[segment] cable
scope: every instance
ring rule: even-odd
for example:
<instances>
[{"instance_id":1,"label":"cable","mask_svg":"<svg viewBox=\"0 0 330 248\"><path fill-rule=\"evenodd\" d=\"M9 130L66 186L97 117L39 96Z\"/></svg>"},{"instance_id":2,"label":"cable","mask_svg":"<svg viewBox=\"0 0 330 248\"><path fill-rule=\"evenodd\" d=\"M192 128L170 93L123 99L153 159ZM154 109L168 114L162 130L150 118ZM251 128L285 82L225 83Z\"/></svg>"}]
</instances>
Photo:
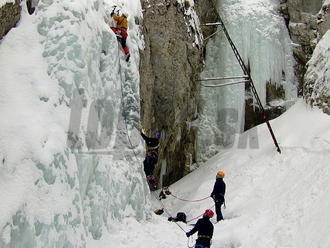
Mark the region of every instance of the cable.
<instances>
[{"instance_id":1,"label":"cable","mask_svg":"<svg viewBox=\"0 0 330 248\"><path fill-rule=\"evenodd\" d=\"M201 217L201 215L202 217L204 213L203 213L199 215L198 216L186 221L186 223L188 223ZM209 209L212 209L215 205L214 203Z\"/></svg>"},{"instance_id":2,"label":"cable","mask_svg":"<svg viewBox=\"0 0 330 248\"><path fill-rule=\"evenodd\" d=\"M210 198L210 196L200 199L194 200L189 200L180 198L176 196L171 193L172 196L177 199L182 201L191 202L198 202L206 200L208 198Z\"/></svg>"},{"instance_id":3,"label":"cable","mask_svg":"<svg viewBox=\"0 0 330 248\"><path fill-rule=\"evenodd\" d=\"M168 187L165 187L163 188L161 193L165 196L166 195L171 195L175 198L182 201L191 202L199 202L205 200L211 196L209 196L201 199L193 200L189 200L178 197L172 194L172 192L170 191Z\"/></svg>"},{"instance_id":4,"label":"cable","mask_svg":"<svg viewBox=\"0 0 330 248\"><path fill-rule=\"evenodd\" d=\"M121 72L122 68L120 58L120 46L121 46L118 41L118 47L119 47L118 51L119 67L119 71L121 83L120 82L121 90L121 101L122 109L124 109L124 97L123 88L122 84L123 80ZM132 150L137 161L139 162L139 160L136 153L133 145L131 141L130 137L128 133L128 127L126 115L123 114L125 126L126 131L126 135Z\"/></svg>"}]
</instances>

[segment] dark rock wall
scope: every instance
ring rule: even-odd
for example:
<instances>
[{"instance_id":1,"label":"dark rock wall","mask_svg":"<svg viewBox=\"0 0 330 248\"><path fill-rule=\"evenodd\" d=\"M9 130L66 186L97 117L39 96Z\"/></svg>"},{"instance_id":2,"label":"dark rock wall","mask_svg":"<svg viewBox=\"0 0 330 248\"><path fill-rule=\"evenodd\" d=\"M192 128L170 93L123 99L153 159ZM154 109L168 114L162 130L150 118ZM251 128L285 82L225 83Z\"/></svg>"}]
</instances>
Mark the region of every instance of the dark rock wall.
<instances>
[{"instance_id":1,"label":"dark rock wall","mask_svg":"<svg viewBox=\"0 0 330 248\"><path fill-rule=\"evenodd\" d=\"M141 51L140 72L141 120L142 127L154 131L161 131L162 135L159 153L159 162L154 174L158 176L161 174L164 186L179 179L186 173L185 166L195 160L195 147L196 129L190 127L189 123L197 118L197 107L200 89L197 80L203 68L203 52L204 46L199 27L188 24L195 21L191 12L190 1L185 1L181 5L175 0L151 0L142 2L144 13L143 33L145 41L145 49ZM204 17L201 22L211 22L216 20L217 15L212 2L206 1L195 6L197 13ZM210 34L212 29L204 30L204 35Z\"/></svg>"},{"instance_id":2,"label":"dark rock wall","mask_svg":"<svg viewBox=\"0 0 330 248\"><path fill-rule=\"evenodd\" d=\"M15 0L15 3L7 3L1 7L0 8L0 39L1 39L8 33L11 28L15 27L18 22L20 19L21 6L20 5L20 0Z\"/></svg>"},{"instance_id":3,"label":"dark rock wall","mask_svg":"<svg viewBox=\"0 0 330 248\"><path fill-rule=\"evenodd\" d=\"M281 11L283 15L286 20L291 38L294 44L293 49L294 56L297 62L295 70L297 78L299 82L299 94L302 95L303 93L303 79L306 72L306 64L311 57L316 45L320 38L324 33L324 31L320 32L321 28L323 25L319 20L319 12L322 7L322 0L281 0Z\"/></svg>"},{"instance_id":4,"label":"dark rock wall","mask_svg":"<svg viewBox=\"0 0 330 248\"><path fill-rule=\"evenodd\" d=\"M328 113L329 111L329 101L328 97L317 99L314 97L312 101L310 99L312 95L326 96L330 93L324 92L321 94L312 91L318 88L313 86L318 77L310 77L306 80L306 72L308 68L307 62L311 59L315 48L319 41L330 28L330 4L322 4L323 0L281 0L281 10L286 20L291 37L294 44L294 56L297 62L295 70L297 78L298 78L300 87L299 92L313 105L316 100L318 106L326 106L323 110ZM315 80L311 80L311 78L315 78Z\"/></svg>"}]
</instances>

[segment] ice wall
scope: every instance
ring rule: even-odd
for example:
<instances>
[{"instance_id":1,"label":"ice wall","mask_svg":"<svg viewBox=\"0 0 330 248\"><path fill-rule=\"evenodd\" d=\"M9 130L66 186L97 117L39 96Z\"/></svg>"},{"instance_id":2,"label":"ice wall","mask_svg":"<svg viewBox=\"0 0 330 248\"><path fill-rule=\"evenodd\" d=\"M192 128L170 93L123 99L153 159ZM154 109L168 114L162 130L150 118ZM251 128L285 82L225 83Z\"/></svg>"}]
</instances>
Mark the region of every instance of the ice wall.
<instances>
[{"instance_id":1,"label":"ice wall","mask_svg":"<svg viewBox=\"0 0 330 248\"><path fill-rule=\"evenodd\" d=\"M125 62L116 38L105 21L111 20L109 14L114 1L90 0L62 1L40 0L35 15L29 16L24 8L21 24L8 35L0 46L1 67L0 72L3 76L0 107L2 115L0 126L1 165L0 170L0 210L0 247L85 247L87 239L100 239L104 232L112 232L111 222L129 216L139 219L145 218L149 205L148 190L141 165L142 146L137 127L139 118L138 71L138 49L142 44L134 17L141 13L140 9L131 9L120 1L115 3L131 15L128 42L132 53L130 65Z\"/></svg>"},{"instance_id":2,"label":"ice wall","mask_svg":"<svg viewBox=\"0 0 330 248\"><path fill-rule=\"evenodd\" d=\"M250 68L252 77L261 100L264 105L266 101L266 81L279 85L283 85L286 92L286 98L289 99L295 98L295 83L293 67L294 64L291 49L291 42L283 19L278 12L278 1L272 0L222 0L218 2L218 11L223 20L230 35L241 55L246 65ZM221 148L232 145L236 134L241 132L244 126L245 89L243 84L216 88L202 88L202 97L200 109L200 116L198 142L198 148L201 158L212 156ZM232 51L223 33L221 31L207 44L206 63L206 68L201 77L210 77L241 76L242 72ZM231 80L221 81L215 83L220 84Z\"/></svg>"}]
</instances>

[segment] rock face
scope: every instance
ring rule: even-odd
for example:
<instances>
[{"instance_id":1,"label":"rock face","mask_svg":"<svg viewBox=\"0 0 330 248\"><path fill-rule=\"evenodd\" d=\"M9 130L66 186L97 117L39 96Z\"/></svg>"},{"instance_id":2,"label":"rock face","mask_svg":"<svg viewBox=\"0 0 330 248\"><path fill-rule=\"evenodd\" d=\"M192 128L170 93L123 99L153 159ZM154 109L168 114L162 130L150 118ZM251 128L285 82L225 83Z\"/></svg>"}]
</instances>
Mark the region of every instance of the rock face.
<instances>
[{"instance_id":1,"label":"rock face","mask_svg":"<svg viewBox=\"0 0 330 248\"><path fill-rule=\"evenodd\" d=\"M304 97L311 105L320 107L325 113L330 114L330 62L329 58L330 52L330 31L328 31L317 45L314 51L313 55L311 59L308 63L308 67L304 79L305 82L304 87Z\"/></svg>"},{"instance_id":2,"label":"rock face","mask_svg":"<svg viewBox=\"0 0 330 248\"><path fill-rule=\"evenodd\" d=\"M20 19L21 6L20 5L20 0L15 0L15 3L7 3L1 7L0 8L0 39L1 39L8 33L11 28L15 27L18 22Z\"/></svg>"},{"instance_id":3,"label":"rock face","mask_svg":"<svg viewBox=\"0 0 330 248\"><path fill-rule=\"evenodd\" d=\"M266 88L266 105L264 106L265 114L269 120L273 119L279 116L285 112L286 108L277 103L285 100L285 91L282 85L277 85L267 81ZM251 128L264 122L265 121L261 110L254 102L252 93L250 88L246 86L245 105L245 117L244 130L247 130Z\"/></svg>"},{"instance_id":4,"label":"rock face","mask_svg":"<svg viewBox=\"0 0 330 248\"><path fill-rule=\"evenodd\" d=\"M154 131L161 131L162 135L158 164L155 172L157 176L161 174L160 180L164 186L179 179L185 174L185 166L195 160L195 145L196 129L190 126L190 122L197 118L197 105L200 89L197 81L203 68L203 52L204 46L198 19L196 12L204 17L203 22L209 22L216 21L217 14L212 2L206 1L198 5L193 6L193 1L162 0L144 0L142 4L144 11L143 33L145 41L145 48L141 53L140 71L141 121L142 127ZM212 29L203 29L205 37L212 32Z\"/></svg>"},{"instance_id":5,"label":"rock face","mask_svg":"<svg viewBox=\"0 0 330 248\"><path fill-rule=\"evenodd\" d=\"M328 105L326 94L323 89L321 94L312 91L320 89L318 87L314 87L319 84L315 82L318 82L315 71L319 62L324 64L324 58L320 55L315 55L313 61L309 63L309 67L313 67L309 71L306 77L306 72L308 69L307 62L311 59L316 46L320 40L330 28L330 3L319 0L282 0L281 8L288 25L292 40L294 43L294 55L297 62L296 69L295 67L296 75L300 84L300 95L303 95L311 104L315 104L320 107ZM328 112L327 108L323 108L324 112ZM326 98L318 98L315 96L322 96Z\"/></svg>"},{"instance_id":6,"label":"rock face","mask_svg":"<svg viewBox=\"0 0 330 248\"><path fill-rule=\"evenodd\" d=\"M296 68L295 69L297 78L298 78L300 87L299 92L302 96L303 80L304 75L306 72L306 64L310 59L317 43L329 27L329 12L327 15L326 10L322 10L322 0L281 0L281 9L288 26L289 31L294 45L294 56L297 62Z\"/></svg>"}]
</instances>

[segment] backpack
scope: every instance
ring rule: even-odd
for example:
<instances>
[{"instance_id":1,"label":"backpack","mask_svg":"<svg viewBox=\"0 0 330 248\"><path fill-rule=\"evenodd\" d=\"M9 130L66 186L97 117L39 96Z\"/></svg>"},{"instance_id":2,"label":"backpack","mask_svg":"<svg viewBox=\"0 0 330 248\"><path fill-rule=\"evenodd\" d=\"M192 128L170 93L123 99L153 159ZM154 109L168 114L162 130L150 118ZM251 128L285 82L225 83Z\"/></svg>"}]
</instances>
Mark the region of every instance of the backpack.
<instances>
[{"instance_id":1,"label":"backpack","mask_svg":"<svg viewBox=\"0 0 330 248\"><path fill-rule=\"evenodd\" d=\"M186 223L186 214L183 212L178 212L175 219L177 220L175 221L180 221Z\"/></svg>"}]
</instances>

